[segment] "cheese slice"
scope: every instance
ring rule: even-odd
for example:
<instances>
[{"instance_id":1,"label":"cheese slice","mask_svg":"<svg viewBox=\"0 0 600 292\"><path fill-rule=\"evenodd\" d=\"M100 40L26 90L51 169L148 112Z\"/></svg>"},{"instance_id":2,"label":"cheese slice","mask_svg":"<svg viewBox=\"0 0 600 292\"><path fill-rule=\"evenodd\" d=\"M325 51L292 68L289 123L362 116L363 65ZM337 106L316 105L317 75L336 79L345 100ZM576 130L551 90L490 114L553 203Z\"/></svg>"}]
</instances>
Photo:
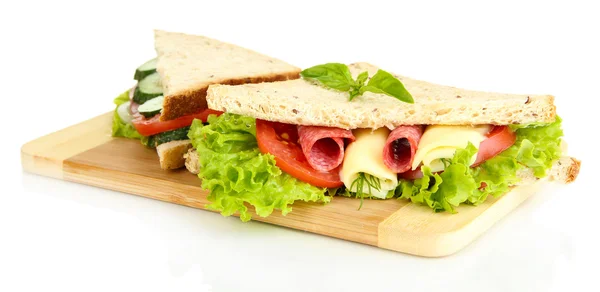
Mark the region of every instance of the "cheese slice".
<instances>
[{"instance_id":1,"label":"cheese slice","mask_svg":"<svg viewBox=\"0 0 600 292\"><path fill-rule=\"evenodd\" d=\"M381 128L374 131L370 129L360 129L352 131L356 140L348 145L345 151L345 156L340 173L340 177L346 188L352 192L357 192L356 185L351 190L352 184L361 172L379 179L381 187L379 189L369 188L366 183L363 187L363 193L371 195L378 198L385 198L388 192L396 187L398 183L397 174L386 167L383 161L383 149L390 131L386 128Z\"/></svg>"},{"instance_id":2,"label":"cheese slice","mask_svg":"<svg viewBox=\"0 0 600 292\"><path fill-rule=\"evenodd\" d=\"M451 159L454 155L457 149L463 149L467 147L469 142L478 148L480 144L485 138L491 127L489 125L467 126L433 125L427 127L424 132L419 143L412 165L413 170L417 169L421 163L425 166L430 167L432 172L437 172L442 171L445 167L442 159ZM471 164L475 162L477 155L472 156Z\"/></svg>"}]
</instances>

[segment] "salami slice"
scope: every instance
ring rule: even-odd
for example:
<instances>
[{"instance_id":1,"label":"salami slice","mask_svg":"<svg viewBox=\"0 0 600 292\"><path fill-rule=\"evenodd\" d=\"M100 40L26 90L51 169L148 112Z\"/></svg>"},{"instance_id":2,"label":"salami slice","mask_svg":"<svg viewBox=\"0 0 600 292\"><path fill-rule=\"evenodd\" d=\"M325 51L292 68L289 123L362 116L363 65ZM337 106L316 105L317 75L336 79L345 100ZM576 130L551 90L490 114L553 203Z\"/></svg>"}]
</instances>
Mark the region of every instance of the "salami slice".
<instances>
[{"instance_id":1,"label":"salami slice","mask_svg":"<svg viewBox=\"0 0 600 292\"><path fill-rule=\"evenodd\" d=\"M138 104L132 100L130 102L130 112L132 115L134 119L138 119L142 118L142 119L144 118L143 115L140 114L138 110L139 104Z\"/></svg>"},{"instance_id":2,"label":"salami slice","mask_svg":"<svg viewBox=\"0 0 600 292\"><path fill-rule=\"evenodd\" d=\"M385 165L391 170L397 173L401 173L410 170L413 159L423 132L422 126L399 126L390 133L383 151L383 160Z\"/></svg>"},{"instance_id":3,"label":"salami slice","mask_svg":"<svg viewBox=\"0 0 600 292\"><path fill-rule=\"evenodd\" d=\"M344 156L344 138L355 141L355 138L350 130L346 130L338 128L311 126L298 126L299 143L306 158L311 167L320 171L329 171L335 169L342 163Z\"/></svg>"}]
</instances>

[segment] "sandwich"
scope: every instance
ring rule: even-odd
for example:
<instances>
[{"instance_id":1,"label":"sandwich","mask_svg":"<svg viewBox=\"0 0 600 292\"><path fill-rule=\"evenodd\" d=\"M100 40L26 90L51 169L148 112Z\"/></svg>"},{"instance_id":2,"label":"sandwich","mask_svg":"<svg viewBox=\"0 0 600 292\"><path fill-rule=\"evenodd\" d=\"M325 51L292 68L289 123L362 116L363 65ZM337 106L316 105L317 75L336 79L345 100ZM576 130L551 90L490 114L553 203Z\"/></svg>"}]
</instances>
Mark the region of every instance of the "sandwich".
<instances>
[{"instance_id":1,"label":"sandwich","mask_svg":"<svg viewBox=\"0 0 600 292\"><path fill-rule=\"evenodd\" d=\"M161 169L169 170L183 167L185 161L183 156L192 145L187 137L189 127L194 119L205 121L209 114L221 114L207 108L206 95L209 84L237 84L280 81L299 78L300 69L287 63L238 46L202 36L197 36L156 30L154 36L157 56L137 68L133 78L138 82L134 87L114 99L116 106L113 117L112 136L139 139L144 146L156 148Z\"/></svg>"},{"instance_id":2,"label":"sandwich","mask_svg":"<svg viewBox=\"0 0 600 292\"><path fill-rule=\"evenodd\" d=\"M275 209L287 214L295 201L302 201L326 203L338 196L356 197L359 210L364 199L383 200L395 199L411 201L435 212L456 212L456 207L464 203L476 207L490 197L502 196L516 186L530 184L540 180L569 184L577 178L581 161L567 155L566 143L562 140L561 118L557 115L553 96L509 94L475 91L434 84L393 74L366 63L345 64L329 63L302 70L300 79L276 82L238 85L213 84L208 87L206 98L208 109L224 113L219 115L208 115L206 121L194 120L187 135L193 145L185 156L187 169L202 179L202 188L209 191L210 208L226 216L238 213L244 222L252 218L248 207L252 206L258 216L269 216Z\"/></svg>"}]
</instances>

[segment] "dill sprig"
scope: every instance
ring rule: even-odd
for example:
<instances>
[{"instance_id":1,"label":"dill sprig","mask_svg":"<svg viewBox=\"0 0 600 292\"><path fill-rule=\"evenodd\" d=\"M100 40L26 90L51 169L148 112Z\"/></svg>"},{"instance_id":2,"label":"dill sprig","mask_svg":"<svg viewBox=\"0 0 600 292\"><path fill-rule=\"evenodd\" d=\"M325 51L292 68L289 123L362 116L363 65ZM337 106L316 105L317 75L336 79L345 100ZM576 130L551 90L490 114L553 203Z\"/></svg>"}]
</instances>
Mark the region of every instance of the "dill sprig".
<instances>
[{"instance_id":1,"label":"dill sprig","mask_svg":"<svg viewBox=\"0 0 600 292\"><path fill-rule=\"evenodd\" d=\"M441 161L444 165L444 169L450 166L452 162L451 159L447 158L440 158Z\"/></svg>"},{"instance_id":2,"label":"dill sprig","mask_svg":"<svg viewBox=\"0 0 600 292\"><path fill-rule=\"evenodd\" d=\"M360 198L360 205L358 209L359 211L363 205L364 193L364 187L366 183L368 189L368 193L370 196L373 189L380 191L381 187L381 183L379 178L363 172L359 172L357 177L352 183L349 189L351 191L355 189L354 186L356 186L356 196Z\"/></svg>"}]
</instances>

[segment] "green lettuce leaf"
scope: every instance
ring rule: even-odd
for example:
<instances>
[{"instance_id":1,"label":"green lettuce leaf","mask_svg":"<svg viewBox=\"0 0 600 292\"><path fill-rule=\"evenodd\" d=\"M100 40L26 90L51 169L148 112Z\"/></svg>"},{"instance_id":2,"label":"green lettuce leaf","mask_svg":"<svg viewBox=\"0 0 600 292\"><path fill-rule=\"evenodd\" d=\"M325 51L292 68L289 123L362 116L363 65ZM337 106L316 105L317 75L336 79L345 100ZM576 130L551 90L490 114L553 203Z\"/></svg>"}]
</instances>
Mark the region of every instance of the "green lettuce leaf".
<instances>
[{"instance_id":1,"label":"green lettuce leaf","mask_svg":"<svg viewBox=\"0 0 600 292\"><path fill-rule=\"evenodd\" d=\"M486 200L488 195L491 195L497 197L508 192L511 186L515 184L519 181L517 174L518 170L523 167L514 157L507 153L502 153L490 159L474 169L474 175L477 180L478 186L484 185L485 187L479 193L475 193L474 196L469 197L468 202L474 205L478 205Z\"/></svg>"},{"instance_id":2,"label":"green lettuce leaf","mask_svg":"<svg viewBox=\"0 0 600 292\"><path fill-rule=\"evenodd\" d=\"M535 176L539 178L546 176L548 170L552 168L553 162L560 158L562 152L560 146L563 134L562 127L562 119L559 117L552 123L547 124L535 123L524 125L512 125L511 128L516 132L517 138L515 144L503 152L482 164L476 168L478 181L485 183L486 186L483 191L481 200L470 202L475 204L484 201L488 194L497 197L509 191L510 187L518 182L517 172L521 169L527 167L533 170Z\"/></svg>"},{"instance_id":3,"label":"green lettuce leaf","mask_svg":"<svg viewBox=\"0 0 600 292\"><path fill-rule=\"evenodd\" d=\"M118 106L128 101L129 101L129 90L126 91L114 99L114 102L116 106L113 114L112 135L114 137L121 137L138 139L146 138L139 133L132 124L124 123L119 116L117 112ZM147 137L145 140L147 141Z\"/></svg>"},{"instance_id":4,"label":"green lettuce leaf","mask_svg":"<svg viewBox=\"0 0 600 292\"><path fill-rule=\"evenodd\" d=\"M452 159L446 161L446 167L444 171L440 173L432 173L429 167L422 167L423 177L414 181L406 180L401 180L397 189L396 187L396 195L402 198L411 200L411 202L425 204L437 212L444 211L454 212L454 208L474 196L479 196L479 191L477 181L473 174L474 170L469 166L471 157L477 153L477 148L469 143L466 149L458 149Z\"/></svg>"},{"instance_id":5,"label":"green lettuce leaf","mask_svg":"<svg viewBox=\"0 0 600 292\"><path fill-rule=\"evenodd\" d=\"M269 154L262 154L257 146L255 121L253 118L230 114L226 113L218 117L214 115L209 116L207 125L203 125L200 120L194 120L188 134L193 146L198 152L200 167L199 177L202 181L202 188L210 191L208 199L211 203L208 208L219 211L225 216L229 216L238 211L243 222L252 219L247 204L254 206L256 213L262 217L267 217L276 209L281 211L284 216L292 210L290 204L297 200L319 202L330 202L330 197L325 195L325 190L300 181L282 171L276 166L274 157Z\"/></svg>"},{"instance_id":6,"label":"green lettuce leaf","mask_svg":"<svg viewBox=\"0 0 600 292\"><path fill-rule=\"evenodd\" d=\"M563 134L561 127L562 120L558 117L553 123L546 124L536 123L525 125L515 125L511 126L517 137L515 144L496 156L473 168L469 166L470 157L476 153L477 149L470 143L466 149L458 149L453 158L447 162L445 170L438 174L431 173L429 167L422 167L424 177L412 181L408 180L401 180L395 191L396 196L402 199L408 199L415 203L425 204L437 212L445 211L455 212L454 208L463 203L478 205L485 201L489 195L497 197L508 192L512 186L519 182L517 174L520 169L527 167L532 169L536 177L541 178L545 176L552 165L561 155L561 138Z\"/></svg>"},{"instance_id":7,"label":"green lettuce leaf","mask_svg":"<svg viewBox=\"0 0 600 292\"><path fill-rule=\"evenodd\" d=\"M517 140L515 144L520 146L517 148L512 147L507 150L512 150L508 155L515 155L518 162L532 169L536 177L541 178L546 175L546 171L552 167L552 163L562 155L560 146L563 133L561 126L562 122L561 118L557 116L556 120L552 123L544 125L537 123L526 125L517 125L512 127L517 132Z\"/></svg>"}]
</instances>

